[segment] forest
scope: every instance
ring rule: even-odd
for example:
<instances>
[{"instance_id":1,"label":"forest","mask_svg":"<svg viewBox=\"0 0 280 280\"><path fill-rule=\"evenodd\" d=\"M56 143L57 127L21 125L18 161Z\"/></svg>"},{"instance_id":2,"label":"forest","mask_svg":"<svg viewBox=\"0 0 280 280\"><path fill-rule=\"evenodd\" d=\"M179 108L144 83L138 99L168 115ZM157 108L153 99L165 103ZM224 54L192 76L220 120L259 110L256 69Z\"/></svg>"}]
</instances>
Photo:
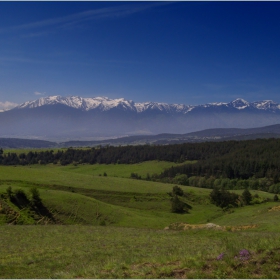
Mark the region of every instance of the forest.
<instances>
[{"instance_id":1,"label":"forest","mask_svg":"<svg viewBox=\"0 0 280 280\"><path fill-rule=\"evenodd\" d=\"M200 143L190 143L167 145L153 145L121 146L117 147L113 146L100 146L86 149L76 148L61 149L55 152L52 150L23 152L19 153L4 153L3 149L0 149L0 165L15 165L48 164L50 163L63 165L74 164L132 164L154 160L182 163L181 165L167 169L160 174L148 174L146 179L151 180L158 181L209 188L213 188L217 186L224 187L228 189L239 189L246 188L257 189L276 193L280 193L280 139L263 139L240 141L208 142ZM133 174L133 178L140 179L137 174ZM188 161L194 161L191 165Z\"/></svg>"}]
</instances>

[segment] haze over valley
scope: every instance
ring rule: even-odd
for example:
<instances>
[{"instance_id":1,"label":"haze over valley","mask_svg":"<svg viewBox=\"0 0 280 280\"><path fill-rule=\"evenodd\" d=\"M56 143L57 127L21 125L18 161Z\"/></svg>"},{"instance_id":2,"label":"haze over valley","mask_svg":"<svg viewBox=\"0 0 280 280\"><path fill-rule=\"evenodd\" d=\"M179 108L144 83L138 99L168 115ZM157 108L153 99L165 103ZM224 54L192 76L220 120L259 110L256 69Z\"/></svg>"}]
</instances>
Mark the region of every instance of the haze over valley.
<instances>
[{"instance_id":1,"label":"haze over valley","mask_svg":"<svg viewBox=\"0 0 280 280\"><path fill-rule=\"evenodd\" d=\"M227 128L239 128L246 129L274 125L280 123L280 105L270 100L248 102L240 98L227 103L220 102L198 105L174 104L151 102L138 103L123 98L115 99L110 99L106 97L84 98L76 96L67 97L51 96L23 103L12 109L0 113L1 138L25 138L58 141L81 140L100 140L110 138L138 135L154 135L166 133L171 134L185 134L206 129Z\"/></svg>"}]
</instances>

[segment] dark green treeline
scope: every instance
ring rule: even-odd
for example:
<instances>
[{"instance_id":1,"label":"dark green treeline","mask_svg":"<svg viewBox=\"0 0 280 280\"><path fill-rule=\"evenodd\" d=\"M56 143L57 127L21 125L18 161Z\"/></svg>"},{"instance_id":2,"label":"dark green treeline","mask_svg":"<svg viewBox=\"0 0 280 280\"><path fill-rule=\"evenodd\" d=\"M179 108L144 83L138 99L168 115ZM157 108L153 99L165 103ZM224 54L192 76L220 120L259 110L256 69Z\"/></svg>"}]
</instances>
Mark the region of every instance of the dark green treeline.
<instances>
[{"instance_id":1,"label":"dark green treeline","mask_svg":"<svg viewBox=\"0 0 280 280\"><path fill-rule=\"evenodd\" d=\"M40 152L32 152L18 154L14 153L3 154L2 148L0 151L0 165L7 165L47 164L50 163L65 165L73 163L82 164L82 163L93 164L97 163L104 164L130 164L153 160L160 160L174 162L184 162L187 160L198 160L193 164L185 164L165 170L162 174L155 176L151 179L163 180L165 178L174 178L179 175L185 175L189 178L194 177L204 178L206 180L212 180L224 178L231 180L245 180L263 178L269 179L272 184L276 184L280 182L280 139L258 139L256 140L215 142L195 143L189 143L169 145L154 145L122 146L118 147L110 146L85 149L78 149L70 148L66 150L60 150L54 153L52 150L48 150Z\"/></svg>"}]
</instances>

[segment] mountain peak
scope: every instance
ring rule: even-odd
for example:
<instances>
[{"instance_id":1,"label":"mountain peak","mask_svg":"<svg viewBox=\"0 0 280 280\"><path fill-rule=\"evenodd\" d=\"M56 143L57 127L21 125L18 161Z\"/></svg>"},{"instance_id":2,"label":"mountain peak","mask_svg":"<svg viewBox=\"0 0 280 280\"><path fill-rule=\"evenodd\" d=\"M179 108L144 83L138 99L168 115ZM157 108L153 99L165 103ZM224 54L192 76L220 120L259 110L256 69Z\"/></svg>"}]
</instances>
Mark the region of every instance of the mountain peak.
<instances>
[{"instance_id":1,"label":"mountain peak","mask_svg":"<svg viewBox=\"0 0 280 280\"><path fill-rule=\"evenodd\" d=\"M239 110L244 109L250 106L250 103L245 100L241 98L238 98L233 101L228 104L235 108Z\"/></svg>"}]
</instances>

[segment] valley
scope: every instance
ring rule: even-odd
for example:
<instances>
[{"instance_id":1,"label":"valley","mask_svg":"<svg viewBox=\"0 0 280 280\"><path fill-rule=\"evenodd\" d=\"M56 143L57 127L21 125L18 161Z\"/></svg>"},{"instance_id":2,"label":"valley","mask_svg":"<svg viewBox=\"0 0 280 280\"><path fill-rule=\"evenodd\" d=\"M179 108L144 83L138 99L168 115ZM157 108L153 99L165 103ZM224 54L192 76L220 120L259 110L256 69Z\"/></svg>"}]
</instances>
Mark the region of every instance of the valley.
<instances>
[{"instance_id":1,"label":"valley","mask_svg":"<svg viewBox=\"0 0 280 280\"><path fill-rule=\"evenodd\" d=\"M141 145L150 144L157 145L176 144L185 143L210 142L217 141L215 142L223 141L236 140L234 141L274 138L280 138L280 124L270 125L270 126L251 128L238 129L236 128L217 128L209 129L183 134L176 134L166 133L155 135L138 135L122 137L117 137L105 139L102 138L98 140L72 140L64 142L54 142L50 141L26 138L25 139L15 138L6 138L0 137L0 147L8 149L14 149L18 148L22 149L35 148L54 148L79 147L93 147L105 145L117 146L122 145L122 146L129 145Z\"/></svg>"}]
</instances>

